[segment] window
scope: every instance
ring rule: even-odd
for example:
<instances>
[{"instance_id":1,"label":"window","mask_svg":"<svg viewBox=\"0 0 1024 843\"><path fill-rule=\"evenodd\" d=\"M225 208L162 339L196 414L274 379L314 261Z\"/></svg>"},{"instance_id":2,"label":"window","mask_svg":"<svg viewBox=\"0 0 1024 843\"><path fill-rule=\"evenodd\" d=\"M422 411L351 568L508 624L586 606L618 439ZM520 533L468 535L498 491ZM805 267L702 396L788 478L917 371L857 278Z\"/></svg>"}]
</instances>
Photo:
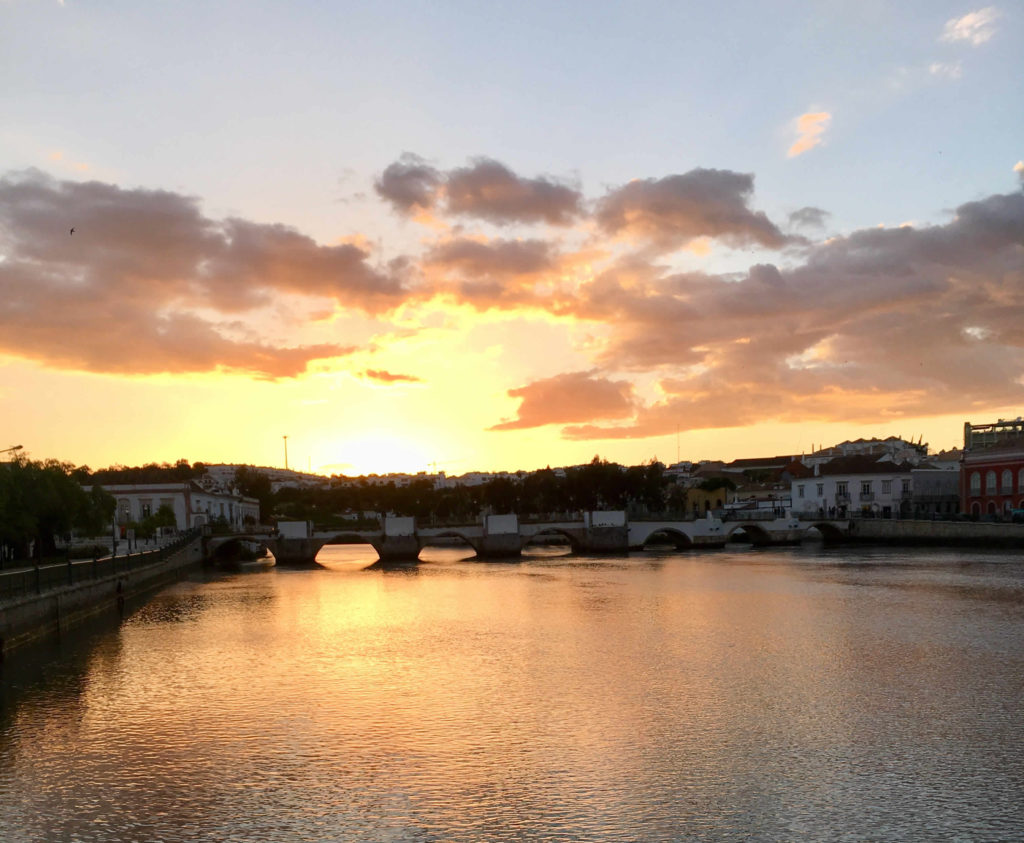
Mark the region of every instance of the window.
<instances>
[{"instance_id":1,"label":"window","mask_svg":"<svg viewBox=\"0 0 1024 843\"><path fill-rule=\"evenodd\" d=\"M872 485L871 481L861 481L861 494L866 495L870 494L872 490Z\"/></svg>"},{"instance_id":2,"label":"window","mask_svg":"<svg viewBox=\"0 0 1024 843\"><path fill-rule=\"evenodd\" d=\"M797 486L798 494L798 498L804 498L805 494L805 485L801 484Z\"/></svg>"},{"instance_id":3,"label":"window","mask_svg":"<svg viewBox=\"0 0 1024 843\"><path fill-rule=\"evenodd\" d=\"M1012 485L1013 481L1012 476L1012 470L1006 469L1002 472L1000 494L1008 495L1012 493Z\"/></svg>"},{"instance_id":4,"label":"window","mask_svg":"<svg viewBox=\"0 0 1024 843\"><path fill-rule=\"evenodd\" d=\"M817 495L820 499L824 494L824 483L817 483Z\"/></svg>"},{"instance_id":5,"label":"window","mask_svg":"<svg viewBox=\"0 0 1024 843\"><path fill-rule=\"evenodd\" d=\"M910 479L901 479L901 492L904 494L908 494L910 491Z\"/></svg>"},{"instance_id":6,"label":"window","mask_svg":"<svg viewBox=\"0 0 1024 843\"><path fill-rule=\"evenodd\" d=\"M975 471L970 475L970 494L974 496L980 495L981 491L981 476L979 472Z\"/></svg>"},{"instance_id":7,"label":"window","mask_svg":"<svg viewBox=\"0 0 1024 843\"><path fill-rule=\"evenodd\" d=\"M836 484L836 493L837 497L844 497L848 496L849 492L848 487L848 481L838 481Z\"/></svg>"},{"instance_id":8,"label":"window","mask_svg":"<svg viewBox=\"0 0 1024 843\"><path fill-rule=\"evenodd\" d=\"M1021 468L1018 474L1018 493L1024 492L1024 468Z\"/></svg>"},{"instance_id":9,"label":"window","mask_svg":"<svg viewBox=\"0 0 1024 843\"><path fill-rule=\"evenodd\" d=\"M990 470L986 474L985 490L986 494L995 494L997 490L997 476L995 471Z\"/></svg>"},{"instance_id":10,"label":"window","mask_svg":"<svg viewBox=\"0 0 1024 843\"><path fill-rule=\"evenodd\" d=\"M140 512L142 520L152 515L152 500L140 500Z\"/></svg>"},{"instance_id":11,"label":"window","mask_svg":"<svg viewBox=\"0 0 1024 843\"><path fill-rule=\"evenodd\" d=\"M882 480L882 493L886 495L891 495L892 489L892 480Z\"/></svg>"}]
</instances>

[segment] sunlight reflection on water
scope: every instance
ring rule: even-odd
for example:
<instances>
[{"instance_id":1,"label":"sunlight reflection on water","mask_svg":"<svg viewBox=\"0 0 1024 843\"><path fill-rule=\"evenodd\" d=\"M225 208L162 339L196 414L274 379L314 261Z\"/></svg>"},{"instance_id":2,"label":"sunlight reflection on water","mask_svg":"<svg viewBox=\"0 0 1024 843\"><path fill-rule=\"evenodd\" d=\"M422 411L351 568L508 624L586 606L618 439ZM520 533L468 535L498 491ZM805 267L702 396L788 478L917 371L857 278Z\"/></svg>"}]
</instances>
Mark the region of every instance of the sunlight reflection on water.
<instances>
[{"instance_id":1,"label":"sunlight reflection on water","mask_svg":"<svg viewBox=\"0 0 1024 843\"><path fill-rule=\"evenodd\" d=\"M4 667L0 751L0 840L318 840L661 840L1010 838L1024 826L1024 729L1019 708L1024 682L1024 563L1011 555L805 549L584 558L540 548L515 564L476 563L458 549L426 549L421 564L381 570L368 547L325 547L320 570L254 568L240 574L181 583L159 594L114 630L96 633L45 666L14 663Z\"/></svg>"}]
</instances>

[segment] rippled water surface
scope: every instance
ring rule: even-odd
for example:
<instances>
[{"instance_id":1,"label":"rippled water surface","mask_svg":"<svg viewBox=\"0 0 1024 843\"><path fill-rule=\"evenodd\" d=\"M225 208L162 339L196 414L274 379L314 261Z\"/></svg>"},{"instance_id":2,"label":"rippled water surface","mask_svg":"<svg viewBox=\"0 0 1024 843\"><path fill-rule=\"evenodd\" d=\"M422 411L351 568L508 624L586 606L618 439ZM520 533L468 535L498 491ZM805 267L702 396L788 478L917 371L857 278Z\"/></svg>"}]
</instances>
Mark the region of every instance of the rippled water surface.
<instances>
[{"instance_id":1,"label":"rippled water surface","mask_svg":"<svg viewBox=\"0 0 1024 843\"><path fill-rule=\"evenodd\" d=\"M477 563L455 550L426 550L421 565L380 570L367 547L332 547L321 551L322 570L261 568L182 582L156 595L117 626L110 623L3 665L0 723L0 841L127 841L876 840L1021 840L1024 829L1024 557L1010 554L799 549L584 558L539 551L515 564Z\"/></svg>"}]
</instances>

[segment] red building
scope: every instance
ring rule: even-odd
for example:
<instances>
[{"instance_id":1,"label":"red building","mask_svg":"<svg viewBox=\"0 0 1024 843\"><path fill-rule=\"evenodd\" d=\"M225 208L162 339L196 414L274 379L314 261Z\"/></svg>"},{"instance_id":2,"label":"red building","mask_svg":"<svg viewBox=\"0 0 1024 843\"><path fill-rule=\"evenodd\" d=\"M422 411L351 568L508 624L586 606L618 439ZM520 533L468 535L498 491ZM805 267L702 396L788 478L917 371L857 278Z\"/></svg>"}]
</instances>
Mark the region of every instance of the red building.
<instances>
[{"instance_id":1,"label":"red building","mask_svg":"<svg viewBox=\"0 0 1024 843\"><path fill-rule=\"evenodd\" d=\"M988 447L965 449L961 463L960 482L961 509L963 513L978 516L990 515L1005 516L1013 509L1024 509L1024 437L1001 441Z\"/></svg>"}]
</instances>

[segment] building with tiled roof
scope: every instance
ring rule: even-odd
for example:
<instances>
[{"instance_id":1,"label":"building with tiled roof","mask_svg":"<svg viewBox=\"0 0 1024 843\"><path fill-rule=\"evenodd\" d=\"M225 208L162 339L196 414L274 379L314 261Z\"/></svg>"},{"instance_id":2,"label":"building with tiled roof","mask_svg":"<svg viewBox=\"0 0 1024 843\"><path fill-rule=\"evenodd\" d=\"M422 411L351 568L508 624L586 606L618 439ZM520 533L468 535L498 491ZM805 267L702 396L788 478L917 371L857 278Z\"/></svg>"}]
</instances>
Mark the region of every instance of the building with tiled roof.
<instances>
[{"instance_id":1,"label":"building with tiled roof","mask_svg":"<svg viewBox=\"0 0 1024 843\"><path fill-rule=\"evenodd\" d=\"M793 479L791 484L792 506L794 512L811 513L835 517L846 517L853 514L866 514L881 517L892 517L910 512L912 492L912 464L865 454L855 454L848 456L841 456L815 466L813 476Z\"/></svg>"}]
</instances>

